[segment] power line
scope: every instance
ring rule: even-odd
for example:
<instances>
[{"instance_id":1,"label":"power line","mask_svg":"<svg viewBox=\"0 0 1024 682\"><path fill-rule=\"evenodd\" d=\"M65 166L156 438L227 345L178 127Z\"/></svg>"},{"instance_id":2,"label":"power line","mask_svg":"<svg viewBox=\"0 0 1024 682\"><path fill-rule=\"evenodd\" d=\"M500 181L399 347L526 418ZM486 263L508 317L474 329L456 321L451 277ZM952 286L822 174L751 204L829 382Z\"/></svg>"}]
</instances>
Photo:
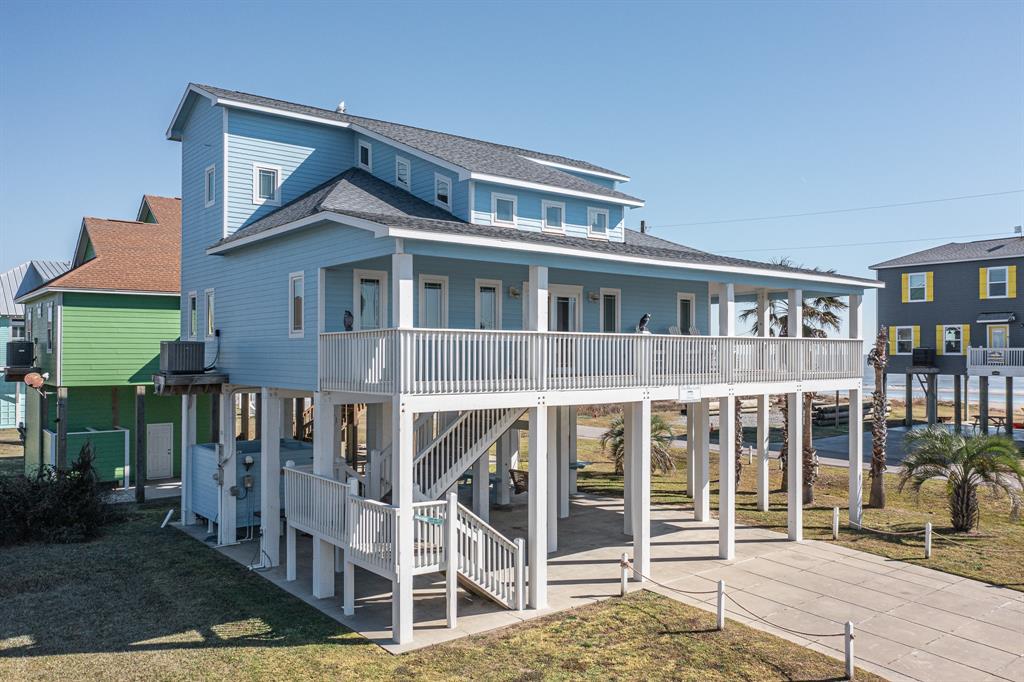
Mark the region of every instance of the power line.
<instances>
[{"instance_id":1,"label":"power line","mask_svg":"<svg viewBox=\"0 0 1024 682\"><path fill-rule=\"evenodd\" d=\"M846 243L838 243L794 246L784 247L766 247L753 249L731 250L724 250L720 253L742 253L766 251L781 251L802 250L882 245L917 242L936 241L947 239L1002 236L1010 237L1005 231L994 233L980 233L942 236L923 238L879 241Z\"/></svg>"},{"instance_id":2,"label":"power line","mask_svg":"<svg viewBox=\"0 0 1024 682\"><path fill-rule=\"evenodd\" d=\"M702 226L761 221L845 213L891 208L921 205L1008 195L1022 193L1024 189L1017 189L1007 191L948 197L916 201L817 211L756 217L749 217L719 220L655 225L649 226L657 228Z\"/></svg>"}]
</instances>

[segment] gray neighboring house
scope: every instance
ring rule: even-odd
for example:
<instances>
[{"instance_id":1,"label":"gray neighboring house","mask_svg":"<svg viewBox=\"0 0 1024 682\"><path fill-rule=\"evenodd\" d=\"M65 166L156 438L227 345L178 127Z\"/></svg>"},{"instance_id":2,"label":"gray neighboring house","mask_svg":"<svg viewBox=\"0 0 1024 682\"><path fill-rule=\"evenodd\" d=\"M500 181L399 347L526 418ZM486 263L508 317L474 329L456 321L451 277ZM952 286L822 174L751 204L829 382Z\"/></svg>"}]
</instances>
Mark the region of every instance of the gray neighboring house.
<instances>
[{"instance_id":1,"label":"gray neighboring house","mask_svg":"<svg viewBox=\"0 0 1024 682\"><path fill-rule=\"evenodd\" d=\"M878 322L889 329L889 372L906 374L907 398L909 402L914 379L919 379L926 387L928 423L935 423L937 415L937 380L940 375L954 376L955 425L960 427L965 377L978 376L981 424L988 424L988 383L991 376L1007 377L1007 414L1013 414L1013 377L1024 376L1024 306L1017 285L1017 272L1024 264L1024 239L1019 236L962 243L950 243L871 265L886 287L878 292ZM1007 419L1007 432L1012 433L1012 419Z\"/></svg>"}]
</instances>

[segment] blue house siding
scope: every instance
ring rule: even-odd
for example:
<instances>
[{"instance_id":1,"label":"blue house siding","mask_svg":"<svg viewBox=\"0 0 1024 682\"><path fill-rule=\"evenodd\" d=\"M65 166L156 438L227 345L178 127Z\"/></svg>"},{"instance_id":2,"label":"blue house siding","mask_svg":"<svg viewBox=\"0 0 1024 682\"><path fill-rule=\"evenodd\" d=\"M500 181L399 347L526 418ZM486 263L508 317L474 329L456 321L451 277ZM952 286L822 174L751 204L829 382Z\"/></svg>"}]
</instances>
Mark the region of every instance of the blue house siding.
<instances>
[{"instance_id":1,"label":"blue house siding","mask_svg":"<svg viewBox=\"0 0 1024 682\"><path fill-rule=\"evenodd\" d=\"M474 187L474 209L472 222L487 225L492 224L492 197L494 193L516 196L517 228L527 231L540 232L543 226L542 203L545 199L565 204L564 219L566 235L585 238L589 236L588 225L588 208L605 209L609 211L609 221L608 239L619 242L624 241L624 210L622 206L600 202L480 182L475 182Z\"/></svg>"},{"instance_id":2,"label":"blue house siding","mask_svg":"<svg viewBox=\"0 0 1024 682\"><path fill-rule=\"evenodd\" d=\"M452 184L452 211L456 216L468 220L468 181L459 181L457 173L381 141L359 134L355 134L356 141L352 157L347 165L357 165L358 143L362 142L371 145L371 173L384 181L397 186L396 175L396 156L400 156L408 160L411 166L410 189L412 194L430 204L434 204L435 196L435 173L448 177Z\"/></svg>"},{"instance_id":3,"label":"blue house siding","mask_svg":"<svg viewBox=\"0 0 1024 682\"><path fill-rule=\"evenodd\" d=\"M0 380L0 429L15 428L19 422L24 420L24 397L20 382L8 382ZM0 368L6 367L6 344L10 339L10 331L11 323L9 317L3 316L0 320Z\"/></svg>"}]
</instances>

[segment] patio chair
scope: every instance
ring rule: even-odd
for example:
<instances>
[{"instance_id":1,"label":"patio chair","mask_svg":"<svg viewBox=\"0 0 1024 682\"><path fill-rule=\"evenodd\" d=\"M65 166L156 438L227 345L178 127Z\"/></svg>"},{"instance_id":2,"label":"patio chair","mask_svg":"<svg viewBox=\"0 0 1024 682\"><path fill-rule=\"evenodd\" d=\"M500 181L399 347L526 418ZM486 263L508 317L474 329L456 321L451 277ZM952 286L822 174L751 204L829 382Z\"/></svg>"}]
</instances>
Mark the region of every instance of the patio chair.
<instances>
[{"instance_id":1,"label":"patio chair","mask_svg":"<svg viewBox=\"0 0 1024 682\"><path fill-rule=\"evenodd\" d=\"M513 469L509 470L514 492L516 494L521 494L528 491L528 471Z\"/></svg>"}]
</instances>

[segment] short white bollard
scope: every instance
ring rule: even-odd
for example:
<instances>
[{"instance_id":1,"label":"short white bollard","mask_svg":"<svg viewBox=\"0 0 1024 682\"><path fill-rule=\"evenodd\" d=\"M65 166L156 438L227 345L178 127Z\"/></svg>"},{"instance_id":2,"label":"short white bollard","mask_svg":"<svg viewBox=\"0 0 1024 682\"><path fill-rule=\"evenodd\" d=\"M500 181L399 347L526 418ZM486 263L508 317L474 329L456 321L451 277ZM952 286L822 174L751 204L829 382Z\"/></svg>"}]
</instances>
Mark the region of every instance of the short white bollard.
<instances>
[{"instance_id":1,"label":"short white bollard","mask_svg":"<svg viewBox=\"0 0 1024 682\"><path fill-rule=\"evenodd\" d=\"M170 521L174 513L174 508L169 509L160 527L164 529ZM184 523L184 518L183 521Z\"/></svg>"},{"instance_id":2,"label":"short white bollard","mask_svg":"<svg viewBox=\"0 0 1024 682\"><path fill-rule=\"evenodd\" d=\"M624 596L627 594L628 580L628 555L624 552L621 556L620 567L620 596Z\"/></svg>"},{"instance_id":3,"label":"short white bollard","mask_svg":"<svg viewBox=\"0 0 1024 682\"><path fill-rule=\"evenodd\" d=\"M832 539L837 541L839 533L839 507L833 507L832 522Z\"/></svg>"},{"instance_id":4,"label":"short white bollard","mask_svg":"<svg viewBox=\"0 0 1024 682\"><path fill-rule=\"evenodd\" d=\"M847 621L845 625L845 669L847 680L854 680L855 676L854 643L854 626L852 621Z\"/></svg>"},{"instance_id":5,"label":"short white bollard","mask_svg":"<svg viewBox=\"0 0 1024 682\"><path fill-rule=\"evenodd\" d=\"M925 559L930 559L932 551L932 525L929 520L925 525L925 533L924 537L925 547Z\"/></svg>"},{"instance_id":6,"label":"short white bollard","mask_svg":"<svg viewBox=\"0 0 1024 682\"><path fill-rule=\"evenodd\" d=\"M719 631L724 630L725 624L725 612L726 608L725 603L725 581L719 579L717 589L717 628Z\"/></svg>"}]
</instances>

